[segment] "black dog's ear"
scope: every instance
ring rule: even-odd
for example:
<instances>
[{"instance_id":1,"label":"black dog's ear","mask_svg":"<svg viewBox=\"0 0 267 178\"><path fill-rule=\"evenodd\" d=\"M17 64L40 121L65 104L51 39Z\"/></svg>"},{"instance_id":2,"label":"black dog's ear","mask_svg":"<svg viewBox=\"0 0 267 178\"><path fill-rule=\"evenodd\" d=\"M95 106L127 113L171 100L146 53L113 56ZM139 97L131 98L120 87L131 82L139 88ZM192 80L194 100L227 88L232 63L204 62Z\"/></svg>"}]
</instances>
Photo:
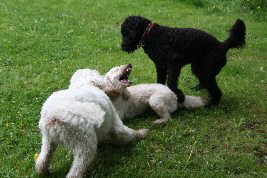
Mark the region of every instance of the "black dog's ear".
<instances>
[{"instance_id":1,"label":"black dog's ear","mask_svg":"<svg viewBox=\"0 0 267 178\"><path fill-rule=\"evenodd\" d=\"M145 26L145 30L151 22L149 19L142 17L139 18L143 19L139 21L142 22L142 27L144 28Z\"/></svg>"},{"instance_id":2,"label":"black dog's ear","mask_svg":"<svg viewBox=\"0 0 267 178\"><path fill-rule=\"evenodd\" d=\"M149 19L139 16L132 17L134 18L134 24L136 24L139 29L139 32L142 36L148 26L151 22Z\"/></svg>"},{"instance_id":3,"label":"black dog's ear","mask_svg":"<svg viewBox=\"0 0 267 178\"><path fill-rule=\"evenodd\" d=\"M137 33L138 32L142 34L143 34L145 30L151 21L149 19L139 16L130 16L126 18L122 25L124 29L129 29L133 28L134 29L133 33Z\"/></svg>"}]
</instances>

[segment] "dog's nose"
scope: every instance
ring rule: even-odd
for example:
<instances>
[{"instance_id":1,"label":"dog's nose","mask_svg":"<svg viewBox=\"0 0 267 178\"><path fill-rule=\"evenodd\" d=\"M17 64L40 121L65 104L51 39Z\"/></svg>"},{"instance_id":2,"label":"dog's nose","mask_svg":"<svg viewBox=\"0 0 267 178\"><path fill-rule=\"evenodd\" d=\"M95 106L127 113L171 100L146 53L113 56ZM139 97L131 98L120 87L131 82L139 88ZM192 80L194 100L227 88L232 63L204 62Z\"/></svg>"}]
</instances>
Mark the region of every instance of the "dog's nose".
<instances>
[{"instance_id":1,"label":"dog's nose","mask_svg":"<svg viewBox=\"0 0 267 178\"><path fill-rule=\"evenodd\" d=\"M132 65L131 64L127 64L129 68L132 68Z\"/></svg>"}]
</instances>

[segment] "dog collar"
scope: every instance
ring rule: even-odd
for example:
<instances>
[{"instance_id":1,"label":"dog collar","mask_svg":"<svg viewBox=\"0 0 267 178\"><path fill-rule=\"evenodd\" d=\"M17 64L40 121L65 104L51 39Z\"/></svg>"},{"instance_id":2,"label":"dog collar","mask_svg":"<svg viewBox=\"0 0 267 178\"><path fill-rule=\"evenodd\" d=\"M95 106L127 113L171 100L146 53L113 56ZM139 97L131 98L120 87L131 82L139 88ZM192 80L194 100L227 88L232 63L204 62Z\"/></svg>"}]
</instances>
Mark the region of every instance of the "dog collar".
<instances>
[{"instance_id":1,"label":"dog collar","mask_svg":"<svg viewBox=\"0 0 267 178\"><path fill-rule=\"evenodd\" d=\"M154 25L154 23L149 23L149 24L141 38L140 43L139 41L139 45L137 45L137 49L140 48L140 47L145 45L145 36L150 34L150 31Z\"/></svg>"}]
</instances>

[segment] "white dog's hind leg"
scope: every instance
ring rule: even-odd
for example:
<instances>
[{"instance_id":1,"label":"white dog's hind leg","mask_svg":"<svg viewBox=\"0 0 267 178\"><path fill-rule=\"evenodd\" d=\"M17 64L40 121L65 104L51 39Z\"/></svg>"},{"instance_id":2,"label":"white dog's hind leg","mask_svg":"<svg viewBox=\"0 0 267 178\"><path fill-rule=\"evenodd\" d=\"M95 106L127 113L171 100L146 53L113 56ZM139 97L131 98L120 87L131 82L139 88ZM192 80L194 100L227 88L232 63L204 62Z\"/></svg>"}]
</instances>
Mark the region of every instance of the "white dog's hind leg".
<instances>
[{"instance_id":1,"label":"white dog's hind leg","mask_svg":"<svg viewBox=\"0 0 267 178\"><path fill-rule=\"evenodd\" d=\"M57 144L50 139L48 135L43 135L42 142L41 152L38 157L35 161L35 166L37 174L38 173L45 174L49 173L50 159L51 161L52 154L55 150L57 146Z\"/></svg>"},{"instance_id":2,"label":"white dog's hind leg","mask_svg":"<svg viewBox=\"0 0 267 178\"><path fill-rule=\"evenodd\" d=\"M157 115L161 117L161 118L154 121L153 123L156 124L160 124L165 123L170 120L171 120L171 117L167 108L166 109L164 105L162 108L152 108L157 114Z\"/></svg>"},{"instance_id":3,"label":"white dog's hind leg","mask_svg":"<svg viewBox=\"0 0 267 178\"><path fill-rule=\"evenodd\" d=\"M168 98L169 97L165 98L164 96L160 96L157 94L155 94L150 97L149 102L150 107L153 109L160 118L160 119L155 120L153 123L156 124L161 124L166 122L171 119L170 113L175 111L177 107L177 103L176 99Z\"/></svg>"},{"instance_id":4,"label":"white dog's hind leg","mask_svg":"<svg viewBox=\"0 0 267 178\"><path fill-rule=\"evenodd\" d=\"M97 137L95 133L89 133L91 134L80 136L82 135L77 135L77 137L74 136L69 144L65 145L73 152L74 156L74 160L72 164L72 166L69 172L66 177L67 178L82 178L86 171L88 167L92 162L96 154L97 146Z\"/></svg>"}]
</instances>

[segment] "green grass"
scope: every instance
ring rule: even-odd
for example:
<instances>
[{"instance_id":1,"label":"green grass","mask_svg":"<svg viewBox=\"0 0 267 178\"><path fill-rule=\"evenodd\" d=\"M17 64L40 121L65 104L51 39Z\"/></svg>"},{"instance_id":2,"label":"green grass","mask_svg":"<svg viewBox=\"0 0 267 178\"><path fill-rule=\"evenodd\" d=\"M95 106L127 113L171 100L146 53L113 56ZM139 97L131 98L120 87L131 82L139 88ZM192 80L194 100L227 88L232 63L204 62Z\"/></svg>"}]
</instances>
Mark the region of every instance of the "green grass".
<instances>
[{"instance_id":1,"label":"green grass","mask_svg":"<svg viewBox=\"0 0 267 178\"><path fill-rule=\"evenodd\" d=\"M134 129L147 128L151 131L145 139L123 147L119 147L108 143L108 138L99 144L98 154L87 173L87 177L267 177L267 130L266 126L267 102L267 57L266 44L267 40L266 1L244 0L211 1L201 0L195 1L189 0L179 1L175 0L153 1L126 1L64 0L60 1L18 0L9 1L5 0L0 2L0 101L1 110L0 115L0 177L43 177L35 173L34 166L34 154L40 153L41 141L41 136L38 125L42 104L52 92L67 88L71 77L77 69L85 68L98 69L103 75L112 67L128 63L133 64L133 72L130 77L134 84L143 83L152 83L156 81L156 76L154 64L141 49L132 54L123 53L120 48L121 39L120 30L120 25L128 15L140 15L148 18L157 23L169 26L192 27L207 31L223 42L228 36L226 31L232 26L237 18L243 19L247 26L246 47L241 50L229 50L228 55L228 63L217 77L218 83L223 93L223 97L219 106L209 109L187 110L179 110L172 115L172 121L162 125L151 124L157 117L154 113L149 113L130 120L124 121L126 125ZM49 177L64 177L67 173L72 162L72 155L66 148L60 148L55 152L52 163L53 171ZM188 95L194 94L208 99L206 91L193 91L189 89L197 83L196 78L191 74L189 66L185 66L182 71L179 87Z\"/></svg>"}]
</instances>

